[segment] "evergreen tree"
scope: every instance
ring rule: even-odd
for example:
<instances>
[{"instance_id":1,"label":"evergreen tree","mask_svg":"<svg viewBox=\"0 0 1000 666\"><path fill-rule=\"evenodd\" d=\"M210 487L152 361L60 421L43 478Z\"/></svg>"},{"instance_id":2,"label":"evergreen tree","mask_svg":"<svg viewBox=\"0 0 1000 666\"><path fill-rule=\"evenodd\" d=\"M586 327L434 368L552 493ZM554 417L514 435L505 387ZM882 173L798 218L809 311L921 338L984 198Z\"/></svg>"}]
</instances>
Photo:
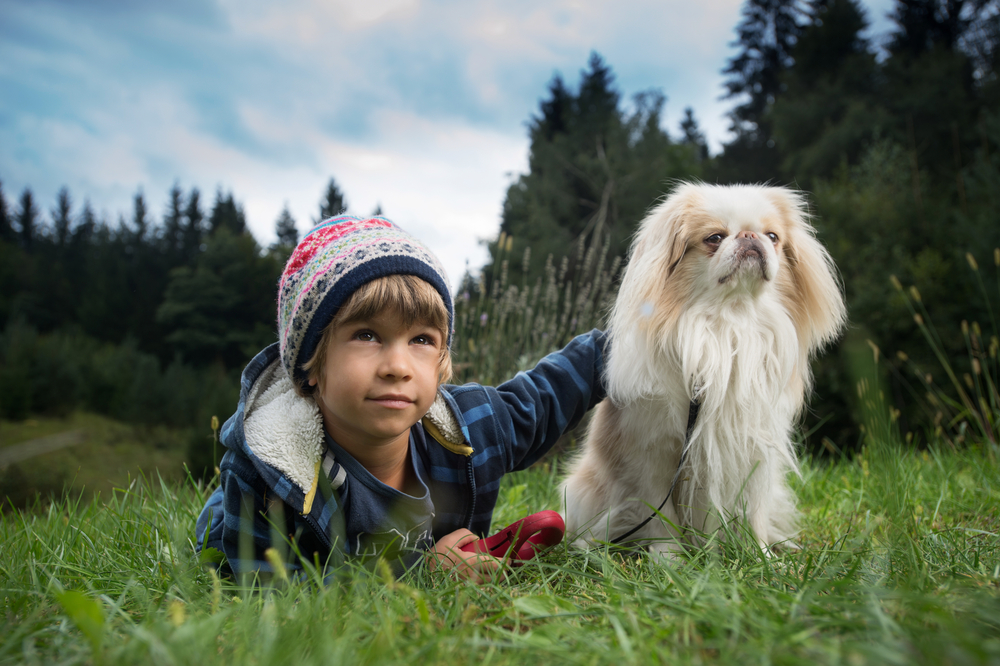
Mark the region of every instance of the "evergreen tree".
<instances>
[{"instance_id":1,"label":"evergreen tree","mask_svg":"<svg viewBox=\"0 0 1000 666\"><path fill-rule=\"evenodd\" d=\"M141 244L145 241L149 226L148 209L144 199L143 193L140 189L134 196L134 200L132 222L134 236L133 241L137 244Z\"/></svg>"},{"instance_id":2,"label":"evergreen tree","mask_svg":"<svg viewBox=\"0 0 1000 666\"><path fill-rule=\"evenodd\" d=\"M179 255L183 248L183 237L184 211L183 194L179 185L176 181L168 193L167 209L163 217L163 224L162 239L171 264L179 262Z\"/></svg>"},{"instance_id":3,"label":"evergreen tree","mask_svg":"<svg viewBox=\"0 0 1000 666\"><path fill-rule=\"evenodd\" d=\"M691 146L695 151L698 160L701 161L708 159L708 148L705 136L701 130L699 124L694 115L694 110L690 107L686 107L684 112L686 116L680 121L681 143Z\"/></svg>"},{"instance_id":4,"label":"evergreen tree","mask_svg":"<svg viewBox=\"0 0 1000 666\"><path fill-rule=\"evenodd\" d=\"M194 267L182 266L171 271L169 283L155 319L167 333L167 343L188 362L198 364L220 362L227 368L241 367L259 350L275 340L274 323L274 288L281 271L279 259L270 253L263 255L251 234L234 234L224 225L206 241L207 249L198 256Z\"/></svg>"},{"instance_id":5,"label":"evergreen tree","mask_svg":"<svg viewBox=\"0 0 1000 666\"><path fill-rule=\"evenodd\" d=\"M890 121L877 100L877 66L875 56L863 34L868 25L864 10L857 0L814 0L809 3L808 21L792 52L794 64L781 78L787 88L778 96L768 112L774 140L783 157L779 174L808 188L817 177L830 177L841 164L855 164L874 134Z\"/></svg>"},{"instance_id":6,"label":"evergreen tree","mask_svg":"<svg viewBox=\"0 0 1000 666\"><path fill-rule=\"evenodd\" d=\"M611 241L608 250L611 256L624 254L630 235L647 210L663 194L670 177L690 177L699 173L696 155L686 146L674 144L661 125L665 97L658 90L636 94L631 114L620 110L620 97L610 68L597 53L591 55L576 92L569 89L557 74L548 85L549 96L540 103L540 114L529 121L530 150L528 171L508 188L500 230L513 239L508 257L520 258L528 246L533 256L538 258L531 272L534 277L541 273L546 255L565 256L578 242ZM490 250L496 260L498 249L494 244Z\"/></svg>"},{"instance_id":7,"label":"evergreen tree","mask_svg":"<svg viewBox=\"0 0 1000 666\"><path fill-rule=\"evenodd\" d=\"M314 225L332 217L345 213L347 209L347 203L344 195L339 188L334 178L331 177L324 196L320 203L319 217L313 220Z\"/></svg>"},{"instance_id":8,"label":"evergreen tree","mask_svg":"<svg viewBox=\"0 0 1000 666\"><path fill-rule=\"evenodd\" d=\"M620 94L614 86L614 75L598 53L592 51L588 63L588 70L584 71L576 101L576 114L574 121L580 133L599 138L619 117L619 108Z\"/></svg>"},{"instance_id":9,"label":"evergreen tree","mask_svg":"<svg viewBox=\"0 0 1000 666\"><path fill-rule=\"evenodd\" d=\"M979 111L989 109L973 76L974 64L962 47L966 33L983 13L995 12L997 3L968 0L897 0L895 12L890 16L897 25L889 43L890 56L881 67L884 82L881 98L892 121L887 128L887 135L907 149L912 163L914 188L921 188L921 170L933 175L932 182L955 182L955 174L971 161L973 151L980 145Z\"/></svg>"},{"instance_id":10,"label":"evergreen tree","mask_svg":"<svg viewBox=\"0 0 1000 666\"><path fill-rule=\"evenodd\" d=\"M65 245L69 234L71 223L71 198L67 188L63 186L58 193L56 206L51 212L57 245L61 247Z\"/></svg>"},{"instance_id":11,"label":"evergreen tree","mask_svg":"<svg viewBox=\"0 0 1000 666\"><path fill-rule=\"evenodd\" d=\"M7 201L2 189L2 183L0 183L0 241L5 242L12 242L16 239L16 235L14 231Z\"/></svg>"},{"instance_id":12,"label":"evergreen tree","mask_svg":"<svg viewBox=\"0 0 1000 666\"><path fill-rule=\"evenodd\" d=\"M220 228L224 228L234 235L243 235L246 231L246 221L242 206L236 203L231 192L224 196L221 188L217 190L216 199L209 217L210 234L215 234Z\"/></svg>"},{"instance_id":13,"label":"evergreen tree","mask_svg":"<svg viewBox=\"0 0 1000 666\"><path fill-rule=\"evenodd\" d=\"M961 47L973 64L973 76L982 90L985 105L989 108L997 108L1000 104L1000 77L996 76L1000 62L1000 11L997 11L997 0L977 3L977 12L961 39Z\"/></svg>"},{"instance_id":14,"label":"evergreen tree","mask_svg":"<svg viewBox=\"0 0 1000 666\"><path fill-rule=\"evenodd\" d=\"M25 250L30 252L33 248L36 238L37 232L36 225L38 217L38 210L34 203L32 191L26 187L22 193L19 203L19 208L15 215L15 220L18 226L18 234L21 245Z\"/></svg>"},{"instance_id":15,"label":"evergreen tree","mask_svg":"<svg viewBox=\"0 0 1000 666\"><path fill-rule=\"evenodd\" d=\"M80 215L78 224L73 230L73 242L77 244L87 244L90 242L96 227L96 220L89 200L85 201L83 210Z\"/></svg>"},{"instance_id":16,"label":"evergreen tree","mask_svg":"<svg viewBox=\"0 0 1000 666\"><path fill-rule=\"evenodd\" d=\"M189 194L187 204L184 210L184 226L182 232L182 256L185 263L192 263L200 250L204 230L202 225L204 218L204 214L200 206L200 193L197 188L192 188Z\"/></svg>"},{"instance_id":17,"label":"evergreen tree","mask_svg":"<svg viewBox=\"0 0 1000 666\"><path fill-rule=\"evenodd\" d=\"M723 73L729 77L726 83L727 97L743 99L729 114L732 123L730 129L737 137L725 146L718 165L720 180L729 181L736 180L767 181L776 175L781 160L772 137L772 127L766 115L783 88L782 75L793 63L791 52L801 31L798 19L801 13L798 0L747 0L742 11L743 18L737 28L738 40L732 44L740 48L739 54L730 60Z\"/></svg>"},{"instance_id":18,"label":"evergreen tree","mask_svg":"<svg viewBox=\"0 0 1000 666\"><path fill-rule=\"evenodd\" d=\"M971 25L976 16L988 5L996 3L985 2L981 0L897 0L895 9L890 16L897 26L896 31L892 34L888 49L894 54L905 54L914 57L938 47L950 52L957 48L960 40Z\"/></svg>"},{"instance_id":19,"label":"evergreen tree","mask_svg":"<svg viewBox=\"0 0 1000 666\"><path fill-rule=\"evenodd\" d=\"M277 237L276 247L285 249L288 253L293 250L298 243L299 238L296 223L290 212L286 203L276 222L275 229L276 239Z\"/></svg>"}]
</instances>

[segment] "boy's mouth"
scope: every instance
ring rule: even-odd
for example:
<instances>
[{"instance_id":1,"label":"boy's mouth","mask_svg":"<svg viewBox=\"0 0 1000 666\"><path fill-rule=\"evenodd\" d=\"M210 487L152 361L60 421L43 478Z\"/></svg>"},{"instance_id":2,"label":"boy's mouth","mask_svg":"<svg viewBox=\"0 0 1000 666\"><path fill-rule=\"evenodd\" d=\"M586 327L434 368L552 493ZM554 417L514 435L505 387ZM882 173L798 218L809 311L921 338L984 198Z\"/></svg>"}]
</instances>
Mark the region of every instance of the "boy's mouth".
<instances>
[{"instance_id":1,"label":"boy's mouth","mask_svg":"<svg viewBox=\"0 0 1000 666\"><path fill-rule=\"evenodd\" d=\"M392 409L403 409L409 407L413 401L405 395L397 394L386 394L369 399L380 405L380 406Z\"/></svg>"}]
</instances>

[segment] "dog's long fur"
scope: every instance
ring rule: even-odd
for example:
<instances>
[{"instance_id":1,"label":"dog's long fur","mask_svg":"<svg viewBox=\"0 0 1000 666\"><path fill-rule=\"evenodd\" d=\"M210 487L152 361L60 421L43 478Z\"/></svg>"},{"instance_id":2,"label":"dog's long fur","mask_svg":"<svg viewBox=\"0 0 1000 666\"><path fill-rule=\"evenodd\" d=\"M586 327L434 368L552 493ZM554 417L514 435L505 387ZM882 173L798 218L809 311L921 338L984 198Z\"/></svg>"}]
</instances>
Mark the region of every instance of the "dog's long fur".
<instances>
[{"instance_id":1,"label":"dog's long fur","mask_svg":"<svg viewBox=\"0 0 1000 666\"><path fill-rule=\"evenodd\" d=\"M798 467L790 434L811 384L810 357L839 334L847 315L831 258L814 236L801 194L778 187L682 184L643 220L634 240L629 261L610 320L611 345L606 367L608 397L596 409L582 453L574 462L562 489L567 530L581 547L613 539L641 523L666 496L681 455L690 402L694 397L702 403L681 480L662 512L675 526L709 532L718 528L720 519L746 519L761 546L788 541L796 532L795 500L785 478ZM657 517L631 537L659 552L676 551L690 534L680 534Z\"/></svg>"}]
</instances>

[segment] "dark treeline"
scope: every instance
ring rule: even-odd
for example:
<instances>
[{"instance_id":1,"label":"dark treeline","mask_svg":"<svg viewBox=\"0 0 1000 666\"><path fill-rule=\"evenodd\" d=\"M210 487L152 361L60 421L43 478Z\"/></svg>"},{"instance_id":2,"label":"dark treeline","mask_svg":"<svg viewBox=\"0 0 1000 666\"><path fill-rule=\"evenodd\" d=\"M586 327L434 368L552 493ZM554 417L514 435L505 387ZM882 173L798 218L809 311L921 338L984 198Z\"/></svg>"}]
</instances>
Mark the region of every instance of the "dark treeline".
<instances>
[{"instance_id":1,"label":"dark treeline","mask_svg":"<svg viewBox=\"0 0 1000 666\"><path fill-rule=\"evenodd\" d=\"M288 254L298 241L298 229L286 207L275 223L277 243L263 249L249 232L242 207L230 193L217 192L214 202L206 208L196 188L185 194L176 184L169 192L167 206L159 222L152 215L141 192L135 195L132 213L113 224L96 216L88 203L77 209L68 190L61 190L46 217L28 188L11 204L0 189L0 336L0 418L22 419L31 414L65 414L80 407L134 423L163 424L204 434L211 415L228 415L236 401L239 372L252 355L276 339L275 298L277 280ZM332 178L319 208L319 219L343 210L347 204Z\"/></svg>"},{"instance_id":2,"label":"dark treeline","mask_svg":"<svg viewBox=\"0 0 1000 666\"><path fill-rule=\"evenodd\" d=\"M609 66L595 53L573 90L557 75L530 124L529 172L510 185L504 206L501 230L513 238L514 254L529 245L535 258L531 280L541 272L547 252L558 256L579 242L610 241L612 253L622 253L639 220L677 178L723 183L760 182L789 185L809 191L819 233L843 273L852 327L843 341L820 361L808 427L816 429L810 445L851 449L858 441L860 410L855 386L861 354L873 355L868 339L879 348L891 400L899 411L903 431L934 427L940 416L926 401L913 367L936 373L939 367L890 278L918 287L950 357L968 359L961 320L991 322L986 304L965 256L969 251L980 266L992 266L1000 237L1000 84L997 75L1000 11L997 0L897 0L891 16L896 27L887 35L867 40L864 35L869 22L862 4L855 0L747 0L737 29L736 54L724 69L733 139L711 158L691 108L674 135L662 129L663 94L649 90L624 103Z\"/></svg>"}]
</instances>

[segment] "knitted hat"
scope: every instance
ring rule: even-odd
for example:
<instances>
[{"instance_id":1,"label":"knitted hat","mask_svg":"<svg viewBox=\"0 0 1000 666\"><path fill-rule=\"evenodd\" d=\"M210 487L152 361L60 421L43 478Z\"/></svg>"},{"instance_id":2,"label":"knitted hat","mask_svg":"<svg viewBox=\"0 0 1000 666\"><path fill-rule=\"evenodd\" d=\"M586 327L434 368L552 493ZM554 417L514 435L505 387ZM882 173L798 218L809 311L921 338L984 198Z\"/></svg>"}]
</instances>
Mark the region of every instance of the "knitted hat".
<instances>
[{"instance_id":1,"label":"knitted hat","mask_svg":"<svg viewBox=\"0 0 1000 666\"><path fill-rule=\"evenodd\" d=\"M297 385L305 386L309 377L302 367L315 353L324 329L334 317L342 304L361 286L378 278L396 274L416 276L426 281L438 291L448 312L449 328L447 342L450 348L454 314L452 301L445 272L437 258L419 241L385 218L375 217L365 219L352 216L338 216L324 221L313 228L299 243L287 262L279 283L278 306L278 321L281 359L288 374Z\"/></svg>"}]
</instances>

